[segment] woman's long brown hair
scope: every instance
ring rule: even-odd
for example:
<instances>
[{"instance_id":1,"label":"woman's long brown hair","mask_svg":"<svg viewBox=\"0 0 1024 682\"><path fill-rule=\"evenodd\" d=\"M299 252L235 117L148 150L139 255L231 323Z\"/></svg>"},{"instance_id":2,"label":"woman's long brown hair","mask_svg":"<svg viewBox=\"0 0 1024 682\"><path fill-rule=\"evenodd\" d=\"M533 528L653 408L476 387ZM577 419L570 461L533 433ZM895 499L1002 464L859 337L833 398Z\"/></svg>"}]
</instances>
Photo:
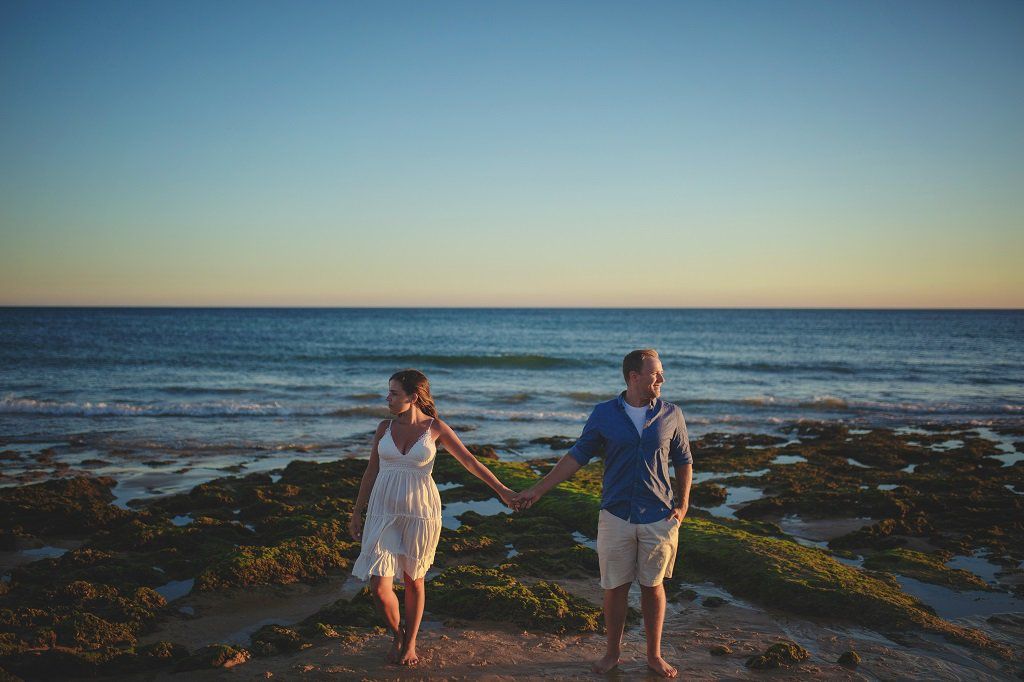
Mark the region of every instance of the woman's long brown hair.
<instances>
[{"instance_id":1,"label":"woman's long brown hair","mask_svg":"<svg viewBox=\"0 0 1024 682\"><path fill-rule=\"evenodd\" d=\"M407 369L394 373L389 379L398 381L407 394L417 396L417 403L421 411L433 418L437 418L437 410L431 393L428 378L421 372L414 369Z\"/></svg>"}]
</instances>

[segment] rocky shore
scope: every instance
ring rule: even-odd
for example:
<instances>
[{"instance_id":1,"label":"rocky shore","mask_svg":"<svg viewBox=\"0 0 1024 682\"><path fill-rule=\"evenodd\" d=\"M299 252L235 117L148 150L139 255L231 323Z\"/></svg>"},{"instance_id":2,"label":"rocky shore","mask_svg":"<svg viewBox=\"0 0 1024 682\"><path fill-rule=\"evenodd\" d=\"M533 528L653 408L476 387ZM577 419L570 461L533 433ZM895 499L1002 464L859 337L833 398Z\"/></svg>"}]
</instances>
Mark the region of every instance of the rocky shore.
<instances>
[{"instance_id":1,"label":"rocky shore","mask_svg":"<svg viewBox=\"0 0 1024 682\"><path fill-rule=\"evenodd\" d=\"M62 464L52 448L31 454L7 448L0 458L10 462L36 457L35 480L0 489L0 680L113 676L130 679L236 678L389 679L429 674L440 679L586 677L586 660L597 656L603 641L594 539L600 498L601 464L591 464L523 514L503 514L491 491L442 453L433 472L447 510L436 565L429 575L420 670L405 670L382 662L386 641L368 594L347 573L360 548L345 529L366 460L292 461L279 470L220 477L177 494L150 497L124 507L113 504L116 480ZM836 678L1006 679L1021 675L1024 623L1024 430L949 426L853 431L840 423L795 423L780 435L711 433L693 443L696 476L689 518L683 523L664 644L683 675L696 679L757 677L770 667L795 677L821 675ZM544 440L553 456L527 461L506 461L486 444L471 448L507 485L521 490L550 468L572 440L559 436ZM621 667L628 674L644 675L641 649ZM643 644L637 618L627 632L627 646Z\"/></svg>"}]
</instances>

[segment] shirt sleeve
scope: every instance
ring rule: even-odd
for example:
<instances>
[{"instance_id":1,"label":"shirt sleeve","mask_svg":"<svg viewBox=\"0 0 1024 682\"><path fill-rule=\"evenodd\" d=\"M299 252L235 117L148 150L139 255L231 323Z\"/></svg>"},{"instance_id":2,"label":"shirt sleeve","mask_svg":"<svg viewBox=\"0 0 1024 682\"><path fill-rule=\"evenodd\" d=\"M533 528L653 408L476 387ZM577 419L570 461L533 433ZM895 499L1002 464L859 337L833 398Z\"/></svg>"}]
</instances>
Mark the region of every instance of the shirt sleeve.
<instances>
[{"instance_id":1,"label":"shirt sleeve","mask_svg":"<svg viewBox=\"0 0 1024 682\"><path fill-rule=\"evenodd\" d=\"M599 455L603 450L603 437L598 426L600 420L597 407L590 415L579 438L568 453L582 466L586 465L593 457Z\"/></svg>"},{"instance_id":2,"label":"shirt sleeve","mask_svg":"<svg viewBox=\"0 0 1024 682\"><path fill-rule=\"evenodd\" d=\"M692 464L693 460L686 426L682 411L677 408L677 427L670 443L669 460L673 466L682 466L688 464Z\"/></svg>"}]
</instances>

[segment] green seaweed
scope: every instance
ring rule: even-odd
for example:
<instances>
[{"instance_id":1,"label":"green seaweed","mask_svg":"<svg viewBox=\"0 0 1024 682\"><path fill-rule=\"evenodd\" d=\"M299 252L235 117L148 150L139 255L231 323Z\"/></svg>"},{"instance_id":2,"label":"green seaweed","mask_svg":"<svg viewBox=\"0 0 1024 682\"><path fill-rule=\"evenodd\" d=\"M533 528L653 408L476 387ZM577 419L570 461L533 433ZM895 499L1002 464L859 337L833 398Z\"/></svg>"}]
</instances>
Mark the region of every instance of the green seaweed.
<instances>
[{"instance_id":1,"label":"green seaweed","mask_svg":"<svg viewBox=\"0 0 1024 682\"><path fill-rule=\"evenodd\" d=\"M5 531L24 534L47 535L66 535L87 534L123 521L131 517L132 513L109 504L114 498L110 490L117 482L112 478L94 478L77 477L47 481L36 484L0 489L0 517Z\"/></svg>"},{"instance_id":2,"label":"green seaweed","mask_svg":"<svg viewBox=\"0 0 1024 682\"><path fill-rule=\"evenodd\" d=\"M936 616L931 609L900 590L898 586L838 562L824 552L781 539L756 535L707 520L688 518L682 527L676 571L694 581L709 579L724 586L735 595L794 613L818 616L825 614L882 630L920 629L941 634L955 641L986 648L1008 656L1009 651L979 631L954 625Z\"/></svg>"},{"instance_id":3,"label":"green seaweed","mask_svg":"<svg viewBox=\"0 0 1024 682\"><path fill-rule=\"evenodd\" d=\"M925 582L944 586L957 590L974 590L995 591L984 580L968 571L950 568L944 565L949 558L948 553L933 555L901 548L897 548L867 555L864 562L865 569L893 572Z\"/></svg>"},{"instance_id":4,"label":"green seaweed","mask_svg":"<svg viewBox=\"0 0 1024 682\"><path fill-rule=\"evenodd\" d=\"M578 632L595 632L601 629L601 610L578 597L572 596L556 584L540 581L533 585L528 585L498 570L469 565L450 568L427 582L427 599L431 612L471 620L491 620L516 623L521 626L555 633Z\"/></svg>"},{"instance_id":5,"label":"green seaweed","mask_svg":"<svg viewBox=\"0 0 1024 682\"><path fill-rule=\"evenodd\" d=\"M354 547L349 543L328 543L319 538L304 536L284 541L274 546L246 546L238 548L200 573L196 579L194 590L207 591L264 584L284 584L302 581L312 581L325 578L330 570L349 568Z\"/></svg>"},{"instance_id":6,"label":"green seaweed","mask_svg":"<svg viewBox=\"0 0 1024 682\"><path fill-rule=\"evenodd\" d=\"M560 579L569 579L594 577L599 575L599 565L596 550L575 543L573 546L541 550L527 550L501 564L498 568L510 575Z\"/></svg>"}]
</instances>

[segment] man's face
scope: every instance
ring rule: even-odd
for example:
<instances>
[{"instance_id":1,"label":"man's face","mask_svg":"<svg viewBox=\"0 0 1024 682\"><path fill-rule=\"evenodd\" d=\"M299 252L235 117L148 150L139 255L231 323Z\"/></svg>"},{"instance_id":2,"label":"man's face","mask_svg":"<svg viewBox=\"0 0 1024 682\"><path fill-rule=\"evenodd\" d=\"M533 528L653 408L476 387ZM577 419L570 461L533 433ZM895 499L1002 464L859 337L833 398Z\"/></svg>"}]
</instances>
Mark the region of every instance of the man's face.
<instances>
[{"instance_id":1,"label":"man's face","mask_svg":"<svg viewBox=\"0 0 1024 682\"><path fill-rule=\"evenodd\" d=\"M661 387L665 379L662 365L659 359L648 357L644 359L640 373L631 373L631 379L641 398L649 401L659 397L661 393Z\"/></svg>"}]
</instances>

